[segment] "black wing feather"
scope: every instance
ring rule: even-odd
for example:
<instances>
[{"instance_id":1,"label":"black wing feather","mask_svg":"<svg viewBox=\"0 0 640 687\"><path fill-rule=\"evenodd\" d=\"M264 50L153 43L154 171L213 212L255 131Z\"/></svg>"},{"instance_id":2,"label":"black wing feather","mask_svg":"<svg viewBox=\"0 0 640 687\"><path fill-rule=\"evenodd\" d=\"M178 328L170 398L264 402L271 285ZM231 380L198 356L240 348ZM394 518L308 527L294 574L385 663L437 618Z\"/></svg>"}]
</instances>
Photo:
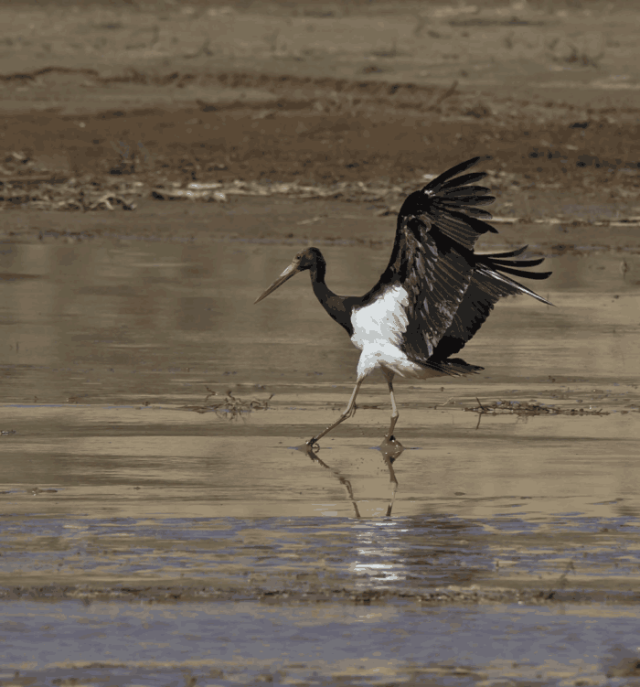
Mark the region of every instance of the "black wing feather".
<instances>
[{"instance_id":1,"label":"black wing feather","mask_svg":"<svg viewBox=\"0 0 640 687\"><path fill-rule=\"evenodd\" d=\"M434 361L445 360L459 352L480 328L489 315L497 301L504 296L527 294L546 304L551 305L547 300L501 273L508 270L494 264L493 256L484 256L485 262L477 264L470 284L449 328L440 340L433 354ZM522 270L512 270L518 276L539 279L547 278L551 273L533 273ZM539 264L540 259L529 261L522 261L514 264L532 263Z\"/></svg>"},{"instance_id":2,"label":"black wing feather","mask_svg":"<svg viewBox=\"0 0 640 687\"><path fill-rule=\"evenodd\" d=\"M434 352L433 357L436 361L445 360L459 352L464 346L475 334L486 320L499 298L508 295L515 295L519 291L507 283L498 282L489 274L481 272L474 273L472 282L466 293L465 298L458 309L450 327L441 338Z\"/></svg>"},{"instance_id":3,"label":"black wing feather","mask_svg":"<svg viewBox=\"0 0 640 687\"><path fill-rule=\"evenodd\" d=\"M517 259L528 247L487 255L474 255L473 249L479 236L487 232L498 233L495 228L482 220L491 218L491 214L476 207L494 201L486 187L470 185L485 177L485 173L473 173L457 176L477 163L481 158L477 157L457 165L432 181L420 191L409 195L400 210L394 246L389 264L379 283L365 298L372 297L386 284L402 284L408 295L408 304L405 308L409 324L403 336L403 348L411 360L443 370L452 362L449 357L461 350L482 325L499 299L508 295L527 294L547 304L544 299L512 279L509 275L545 280L550 273L532 273L525 270L540 264L544 259ZM457 361L449 367L461 370L465 362Z\"/></svg>"},{"instance_id":4,"label":"black wing feather","mask_svg":"<svg viewBox=\"0 0 640 687\"><path fill-rule=\"evenodd\" d=\"M511 251L499 253L495 253L488 256L495 259L499 259L512 257L516 257L524 253L528 247L528 245L519 248Z\"/></svg>"},{"instance_id":5,"label":"black wing feather","mask_svg":"<svg viewBox=\"0 0 640 687\"><path fill-rule=\"evenodd\" d=\"M423 192L428 191L435 193L441 190L447 181L477 164L479 161L489 159L478 156L454 166L439 176L424 187Z\"/></svg>"},{"instance_id":6,"label":"black wing feather","mask_svg":"<svg viewBox=\"0 0 640 687\"><path fill-rule=\"evenodd\" d=\"M488 188L480 186L470 186L466 185L461 187L448 187L446 190L446 198L451 198L480 196L484 196L491 193Z\"/></svg>"},{"instance_id":7,"label":"black wing feather","mask_svg":"<svg viewBox=\"0 0 640 687\"><path fill-rule=\"evenodd\" d=\"M443 333L449 329L473 275L473 256L434 228L421 217L406 217L398 230L400 247L394 264L390 265L392 274L400 280L408 295L409 304L406 310L409 323L403 337L405 353L412 359L425 365L434 353Z\"/></svg>"},{"instance_id":8,"label":"black wing feather","mask_svg":"<svg viewBox=\"0 0 640 687\"><path fill-rule=\"evenodd\" d=\"M465 214L469 215L469 216L481 219L492 219L492 215L488 211L473 207L465 208ZM492 231L494 234L497 231L492 227L485 231Z\"/></svg>"},{"instance_id":9,"label":"black wing feather","mask_svg":"<svg viewBox=\"0 0 640 687\"><path fill-rule=\"evenodd\" d=\"M451 179L440 186L441 190L467 185L483 179L487 176L487 172L474 172Z\"/></svg>"},{"instance_id":10,"label":"black wing feather","mask_svg":"<svg viewBox=\"0 0 640 687\"><path fill-rule=\"evenodd\" d=\"M499 259L492 260L492 263L497 266L502 267L512 266L513 267L531 267L540 265L544 260L544 258L536 258L538 259L518 260L507 260ZM529 272L527 276L531 276Z\"/></svg>"},{"instance_id":11,"label":"black wing feather","mask_svg":"<svg viewBox=\"0 0 640 687\"><path fill-rule=\"evenodd\" d=\"M550 272L536 273L523 270L515 269L508 267L498 265L497 268L500 272L513 275L522 278L527 278L537 280L543 280L548 278L552 273Z\"/></svg>"}]
</instances>

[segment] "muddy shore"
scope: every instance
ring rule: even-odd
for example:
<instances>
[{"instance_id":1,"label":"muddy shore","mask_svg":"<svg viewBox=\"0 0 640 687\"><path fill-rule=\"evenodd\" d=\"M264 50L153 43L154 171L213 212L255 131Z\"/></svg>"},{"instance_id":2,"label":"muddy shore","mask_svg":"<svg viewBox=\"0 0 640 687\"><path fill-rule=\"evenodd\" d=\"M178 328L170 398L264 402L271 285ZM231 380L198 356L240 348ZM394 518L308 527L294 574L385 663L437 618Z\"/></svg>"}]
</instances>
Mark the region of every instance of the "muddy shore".
<instances>
[{"instance_id":1,"label":"muddy shore","mask_svg":"<svg viewBox=\"0 0 640 687\"><path fill-rule=\"evenodd\" d=\"M215 203L238 193L321 197L374 204L372 215L395 210L408 190L457 161L477 155L489 156L490 185L498 200L491 210L500 217L585 224L603 223L602 235L616 220L638 222L637 188L640 159L638 120L640 81L634 32L635 7L629 3L558 4L485 2L454 8L434 3L297 3L195 3L180 8L171 3L105 5L53 3L44 5L3 3L0 8L0 137L3 147L0 174L3 209L127 210L141 198L199 198ZM187 186L219 184L205 192Z\"/></svg>"}]
</instances>

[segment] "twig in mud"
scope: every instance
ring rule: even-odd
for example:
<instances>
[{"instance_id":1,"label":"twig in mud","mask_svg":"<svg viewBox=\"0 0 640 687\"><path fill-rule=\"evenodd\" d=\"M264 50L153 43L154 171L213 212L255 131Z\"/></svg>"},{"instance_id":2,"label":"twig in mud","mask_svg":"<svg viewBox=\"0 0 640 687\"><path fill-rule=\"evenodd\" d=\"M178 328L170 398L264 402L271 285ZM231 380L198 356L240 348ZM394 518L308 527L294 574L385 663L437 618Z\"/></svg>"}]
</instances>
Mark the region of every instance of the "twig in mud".
<instances>
[{"instance_id":1,"label":"twig in mud","mask_svg":"<svg viewBox=\"0 0 640 687\"><path fill-rule=\"evenodd\" d=\"M567 415L576 416L591 415L602 416L610 414L602 409L584 408L564 408L532 402L504 401L500 400L483 404L476 398L478 405L477 407L467 407L464 411L477 412L479 416L476 429L479 428L482 415L487 414L495 415L508 414L526 418L531 416L542 415Z\"/></svg>"},{"instance_id":2,"label":"twig in mud","mask_svg":"<svg viewBox=\"0 0 640 687\"><path fill-rule=\"evenodd\" d=\"M188 53L183 56L186 59L192 59L203 55L208 56L213 56L215 53L211 49L211 40L208 36L201 45L198 50L192 53Z\"/></svg>"},{"instance_id":3,"label":"twig in mud","mask_svg":"<svg viewBox=\"0 0 640 687\"><path fill-rule=\"evenodd\" d=\"M556 589L550 589L546 597L547 601L548 600L552 599L555 595L558 588L563 589L566 587L568 574L571 572L576 573L575 567L573 561L569 561L566 566L564 571L560 576L556 585Z\"/></svg>"},{"instance_id":4,"label":"twig in mud","mask_svg":"<svg viewBox=\"0 0 640 687\"><path fill-rule=\"evenodd\" d=\"M620 264L619 268L622 275L622 279L626 281L626 275L630 268L626 260L623 259Z\"/></svg>"},{"instance_id":5,"label":"twig in mud","mask_svg":"<svg viewBox=\"0 0 640 687\"><path fill-rule=\"evenodd\" d=\"M454 399L454 397L450 397L443 403L438 403L434 405L434 409L438 409L439 407L443 407L448 405L448 403Z\"/></svg>"},{"instance_id":6,"label":"twig in mud","mask_svg":"<svg viewBox=\"0 0 640 687\"><path fill-rule=\"evenodd\" d=\"M566 581L567 577L570 572L575 572L575 567L573 561L569 561L564 571L560 577L558 583L562 587L566 586Z\"/></svg>"},{"instance_id":7,"label":"twig in mud","mask_svg":"<svg viewBox=\"0 0 640 687\"><path fill-rule=\"evenodd\" d=\"M213 402L207 403L211 397L218 396L217 392L205 387L208 392L203 405L191 406L183 406L182 408L203 414L209 412L213 412L217 415L229 420L234 420L243 414L257 410L265 410L269 408L269 404L274 395L272 394L265 400L254 398L248 399L244 399L234 396L231 390L227 390L222 398Z\"/></svg>"},{"instance_id":8,"label":"twig in mud","mask_svg":"<svg viewBox=\"0 0 640 687\"><path fill-rule=\"evenodd\" d=\"M427 106L426 110L429 111L434 110L442 104L442 102L454 94L456 90L458 85L458 81L454 80L450 87L444 93L437 96L433 99L431 103Z\"/></svg>"},{"instance_id":9,"label":"twig in mud","mask_svg":"<svg viewBox=\"0 0 640 687\"><path fill-rule=\"evenodd\" d=\"M418 14L416 17L416 24L413 30L413 35L417 37L421 34L423 28L429 24L429 19L426 15Z\"/></svg>"},{"instance_id":10,"label":"twig in mud","mask_svg":"<svg viewBox=\"0 0 640 687\"><path fill-rule=\"evenodd\" d=\"M482 404L476 396L476 400L478 403L479 407L481 410L481 412L478 412L478 421L475 429L477 430L479 428L482 416L485 412L488 412L488 408L487 410Z\"/></svg>"}]
</instances>

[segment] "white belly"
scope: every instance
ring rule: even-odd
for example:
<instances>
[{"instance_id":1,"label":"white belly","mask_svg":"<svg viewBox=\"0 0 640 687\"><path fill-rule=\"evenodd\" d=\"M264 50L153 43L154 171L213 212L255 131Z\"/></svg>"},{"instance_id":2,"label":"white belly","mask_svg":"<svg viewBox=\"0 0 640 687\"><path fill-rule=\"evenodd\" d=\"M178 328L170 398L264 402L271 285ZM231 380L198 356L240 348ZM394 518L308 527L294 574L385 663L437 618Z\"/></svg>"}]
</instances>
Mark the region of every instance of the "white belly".
<instances>
[{"instance_id":1,"label":"white belly","mask_svg":"<svg viewBox=\"0 0 640 687\"><path fill-rule=\"evenodd\" d=\"M354 330L351 340L356 347L363 350L367 345L384 343L399 346L408 326L408 320L405 308L409 305L408 295L405 289L399 285L388 289L370 304L353 311L351 319Z\"/></svg>"},{"instance_id":2,"label":"white belly","mask_svg":"<svg viewBox=\"0 0 640 687\"><path fill-rule=\"evenodd\" d=\"M411 361L403 351L401 347L409 322L406 312L409 302L407 291L399 285L388 289L370 304L353 311L351 319L354 332L351 338L352 343L362 351L358 366L358 379L362 379L378 367L382 367L401 376L419 377L440 376L437 372Z\"/></svg>"}]
</instances>

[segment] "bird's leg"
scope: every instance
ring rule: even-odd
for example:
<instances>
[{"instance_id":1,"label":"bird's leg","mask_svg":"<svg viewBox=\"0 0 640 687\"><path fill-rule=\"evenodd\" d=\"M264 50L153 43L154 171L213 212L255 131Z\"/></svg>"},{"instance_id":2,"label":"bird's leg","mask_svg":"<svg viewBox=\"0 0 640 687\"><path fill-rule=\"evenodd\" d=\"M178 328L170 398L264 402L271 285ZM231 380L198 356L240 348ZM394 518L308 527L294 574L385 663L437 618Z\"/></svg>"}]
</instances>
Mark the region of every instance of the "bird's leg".
<instances>
[{"instance_id":1,"label":"bird's leg","mask_svg":"<svg viewBox=\"0 0 640 687\"><path fill-rule=\"evenodd\" d=\"M358 392L363 380L358 380L350 399L345 409L341 414L338 420L324 430L324 431L307 441L307 445L312 446L317 443L320 439L332 430L338 425L355 414L356 406L355 402Z\"/></svg>"},{"instance_id":2,"label":"bird's leg","mask_svg":"<svg viewBox=\"0 0 640 687\"><path fill-rule=\"evenodd\" d=\"M389 387L392 410L390 426L388 434L388 439L392 440L394 431L398 418L399 420L399 412L396 405L392 383L389 381Z\"/></svg>"},{"instance_id":3,"label":"bird's leg","mask_svg":"<svg viewBox=\"0 0 640 687\"><path fill-rule=\"evenodd\" d=\"M383 373L387 382L389 390L392 409L391 419L389 431L386 438L389 442L394 439L393 433L397 422L399 418L399 412L396 404L392 382L395 374L383 368Z\"/></svg>"}]
</instances>

